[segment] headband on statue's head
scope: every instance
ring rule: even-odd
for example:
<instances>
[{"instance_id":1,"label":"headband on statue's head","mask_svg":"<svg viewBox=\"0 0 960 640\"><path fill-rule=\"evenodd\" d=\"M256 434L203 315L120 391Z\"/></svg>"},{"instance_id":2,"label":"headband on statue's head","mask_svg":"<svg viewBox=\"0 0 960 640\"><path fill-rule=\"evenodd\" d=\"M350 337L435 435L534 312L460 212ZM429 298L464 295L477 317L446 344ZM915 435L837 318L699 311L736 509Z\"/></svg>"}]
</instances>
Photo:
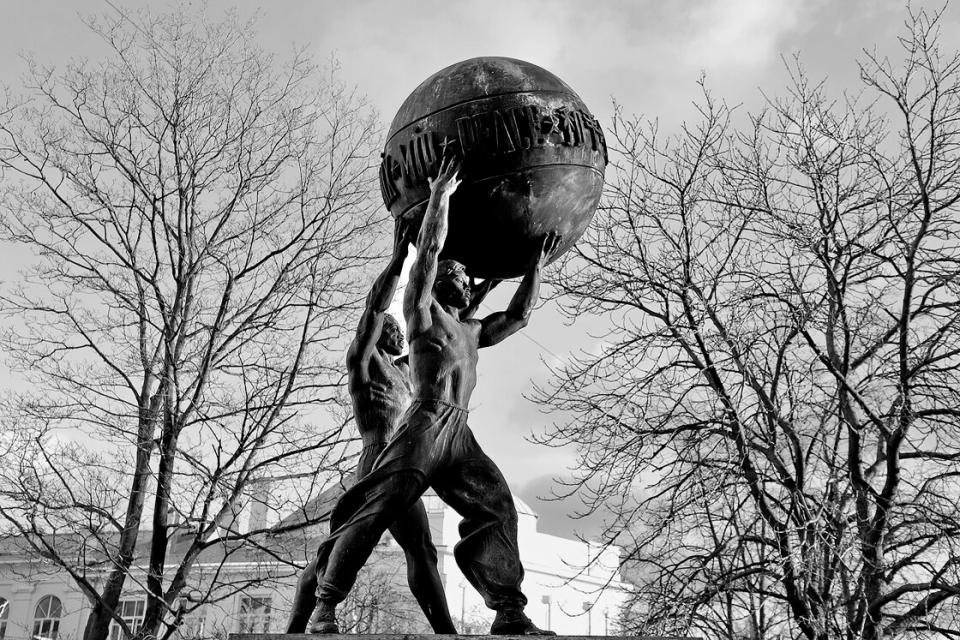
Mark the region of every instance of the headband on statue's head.
<instances>
[{"instance_id":1,"label":"headband on statue's head","mask_svg":"<svg viewBox=\"0 0 960 640\"><path fill-rule=\"evenodd\" d=\"M394 326L400 327L400 324L396 317L390 313L385 313L383 317L384 325L391 324L396 325Z\"/></svg>"},{"instance_id":2,"label":"headband on statue's head","mask_svg":"<svg viewBox=\"0 0 960 640\"><path fill-rule=\"evenodd\" d=\"M437 274L438 277L444 276L442 277L457 275L466 275L466 267L458 261L446 259L448 260L442 260L438 263Z\"/></svg>"}]
</instances>

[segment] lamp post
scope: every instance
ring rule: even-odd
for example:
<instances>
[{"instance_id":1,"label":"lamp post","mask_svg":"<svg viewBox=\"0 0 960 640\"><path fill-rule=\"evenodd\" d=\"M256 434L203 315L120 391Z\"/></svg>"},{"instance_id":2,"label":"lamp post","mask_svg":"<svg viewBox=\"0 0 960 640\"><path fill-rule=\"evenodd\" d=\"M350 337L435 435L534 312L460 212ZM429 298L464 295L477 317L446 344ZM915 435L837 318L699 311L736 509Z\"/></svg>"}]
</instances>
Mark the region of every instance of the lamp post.
<instances>
[{"instance_id":1,"label":"lamp post","mask_svg":"<svg viewBox=\"0 0 960 640\"><path fill-rule=\"evenodd\" d=\"M465 597L466 583L462 580L459 585L461 590L461 603L460 620L461 632L464 632L465 620Z\"/></svg>"},{"instance_id":2,"label":"lamp post","mask_svg":"<svg viewBox=\"0 0 960 640\"><path fill-rule=\"evenodd\" d=\"M592 626L591 613L592 605L588 600L583 603L583 609L587 616L587 634L588 636L592 635Z\"/></svg>"},{"instance_id":3,"label":"lamp post","mask_svg":"<svg viewBox=\"0 0 960 640\"><path fill-rule=\"evenodd\" d=\"M541 597L541 602L547 606L547 622L546 626L547 630L551 630L551 608L552 610L551 602L551 598L548 594Z\"/></svg>"}]
</instances>

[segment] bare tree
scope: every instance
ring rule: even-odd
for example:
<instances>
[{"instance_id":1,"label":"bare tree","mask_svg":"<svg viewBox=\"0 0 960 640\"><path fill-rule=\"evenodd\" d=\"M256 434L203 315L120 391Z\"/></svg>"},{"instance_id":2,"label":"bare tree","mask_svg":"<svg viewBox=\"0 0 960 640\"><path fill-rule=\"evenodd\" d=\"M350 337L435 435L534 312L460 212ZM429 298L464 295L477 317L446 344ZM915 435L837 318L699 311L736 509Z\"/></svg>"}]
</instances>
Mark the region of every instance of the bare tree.
<instances>
[{"instance_id":1,"label":"bare tree","mask_svg":"<svg viewBox=\"0 0 960 640\"><path fill-rule=\"evenodd\" d=\"M105 17L88 21L110 50L103 62L73 62L62 73L32 63L26 97L8 105L0 125L3 239L32 249L36 262L0 298L7 320L2 346L22 377L21 390L7 404L6 456L0 474L0 513L10 529L57 569L69 574L94 605L83 637L103 640L112 620L131 633L115 611L123 591L133 586L149 595L142 637L169 632L196 601L183 597L198 556L230 541L240 548L260 544L263 524L238 529L235 516L255 484L269 481L273 508L302 491L304 501L316 492L314 471L335 470L344 417L340 412L341 348L362 297L363 270L375 251L370 231L380 215L370 194L379 125L361 98L338 81L334 69L324 76L302 52L282 64L256 46L254 26L231 13L218 23L181 11L169 14Z\"/></svg>"},{"instance_id":2,"label":"bare tree","mask_svg":"<svg viewBox=\"0 0 960 640\"><path fill-rule=\"evenodd\" d=\"M630 567L641 584L626 629L693 631L712 638L793 636L874 640L912 632L956 637L960 575L958 488L960 361L960 227L960 55L945 49L937 14L911 13L904 36L902 66L868 53L861 65L862 94L832 98L795 63L788 92L738 127L730 110L705 90L697 121L665 141L653 126L617 113L612 134L619 147L610 194L591 231L554 282L566 314L602 314L612 326L599 345L560 367L538 398L569 416L543 438L550 444L575 444L580 452L574 484L592 508L614 505L607 538L628 546Z\"/></svg>"},{"instance_id":3,"label":"bare tree","mask_svg":"<svg viewBox=\"0 0 960 640\"><path fill-rule=\"evenodd\" d=\"M405 557L400 548L395 545L391 547L377 547L371 560L359 573L356 585L340 607L337 616L338 624L343 634L430 634L432 631L417 602L410 592L406 582Z\"/></svg>"}]
</instances>

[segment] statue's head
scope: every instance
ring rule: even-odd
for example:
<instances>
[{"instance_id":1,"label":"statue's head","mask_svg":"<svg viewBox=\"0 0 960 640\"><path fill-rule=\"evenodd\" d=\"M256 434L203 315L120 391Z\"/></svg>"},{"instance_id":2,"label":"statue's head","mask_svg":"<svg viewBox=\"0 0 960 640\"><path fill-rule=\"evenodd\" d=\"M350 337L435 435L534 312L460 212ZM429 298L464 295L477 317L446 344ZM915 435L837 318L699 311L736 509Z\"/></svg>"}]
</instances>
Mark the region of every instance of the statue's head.
<instances>
[{"instance_id":1,"label":"statue's head","mask_svg":"<svg viewBox=\"0 0 960 640\"><path fill-rule=\"evenodd\" d=\"M377 345L379 349L390 355L399 356L402 352L404 345L404 334L400 324L395 317L388 313L384 314L383 324Z\"/></svg>"},{"instance_id":2,"label":"statue's head","mask_svg":"<svg viewBox=\"0 0 960 640\"><path fill-rule=\"evenodd\" d=\"M454 260L441 260L438 264L436 280L434 286L434 295L441 304L461 309L469 305L471 298L470 281L463 264Z\"/></svg>"}]
</instances>

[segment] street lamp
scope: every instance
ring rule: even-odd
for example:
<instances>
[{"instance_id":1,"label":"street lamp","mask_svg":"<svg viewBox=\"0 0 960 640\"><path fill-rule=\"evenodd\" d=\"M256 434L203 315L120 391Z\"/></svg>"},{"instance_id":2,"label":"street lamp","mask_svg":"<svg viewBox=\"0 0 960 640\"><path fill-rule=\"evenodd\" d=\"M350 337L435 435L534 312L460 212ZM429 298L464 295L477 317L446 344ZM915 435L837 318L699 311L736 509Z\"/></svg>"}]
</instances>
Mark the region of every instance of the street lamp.
<instances>
[{"instance_id":1,"label":"street lamp","mask_svg":"<svg viewBox=\"0 0 960 640\"><path fill-rule=\"evenodd\" d=\"M583 603L583 609L587 616L587 620L588 626L587 634L588 636L592 635L592 626L591 613L592 605L588 600Z\"/></svg>"},{"instance_id":2,"label":"street lamp","mask_svg":"<svg viewBox=\"0 0 960 640\"><path fill-rule=\"evenodd\" d=\"M541 597L541 602L547 606L547 622L546 626L547 630L551 630L551 599L550 595L545 595Z\"/></svg>"}]
</instances>

